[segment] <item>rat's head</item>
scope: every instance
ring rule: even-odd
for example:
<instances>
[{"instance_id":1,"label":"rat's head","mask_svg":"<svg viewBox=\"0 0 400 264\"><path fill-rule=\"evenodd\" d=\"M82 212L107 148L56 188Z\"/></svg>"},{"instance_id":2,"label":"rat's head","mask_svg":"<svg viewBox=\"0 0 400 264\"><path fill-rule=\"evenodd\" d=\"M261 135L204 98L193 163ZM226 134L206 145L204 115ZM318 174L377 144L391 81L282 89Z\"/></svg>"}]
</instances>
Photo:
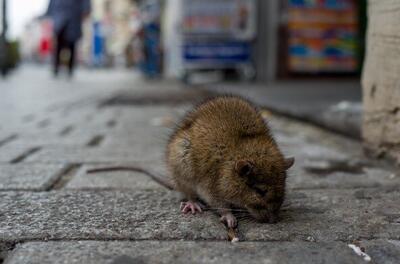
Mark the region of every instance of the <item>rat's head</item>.
<instances>
[{"instance_id":1,"label":"rat's head","mask_svg":"<svg viewBox=\"0 0 400 264\"><path fill-rule=\"evenodd\" d=\"M262 222L277 223L279 211L284 199L285 191L286 172L294 163L294 158L284 158L279 152L278 155L270 156L267 158L256 157L250 158L240 158L234 162L228 177L234 182L234 186L231 190L231 195L230 199L234 205L246 209L255 220Z\"/></svg>"}]
</instances>

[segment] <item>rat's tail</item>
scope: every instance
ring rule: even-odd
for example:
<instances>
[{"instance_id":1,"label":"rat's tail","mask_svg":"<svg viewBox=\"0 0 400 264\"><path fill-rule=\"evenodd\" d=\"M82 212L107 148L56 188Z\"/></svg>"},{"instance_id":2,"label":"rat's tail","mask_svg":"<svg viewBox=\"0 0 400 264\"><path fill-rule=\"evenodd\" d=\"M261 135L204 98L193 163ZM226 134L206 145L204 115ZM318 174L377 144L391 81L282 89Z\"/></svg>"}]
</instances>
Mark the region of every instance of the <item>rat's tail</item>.
<instances>
[{"instance_id":1,"label":"rat's tail","mask_svg":"<svg viewBox=\"0 0 400 264\"><path fill-rule=\"evenodd\" d=\"M147 175L152 178L156 182L170 190L174 190L175 189L173 185L167 178L167 177L161 174L156 172L152 172L146 169L140 167L126 166L113 166L115 167L110 167L98 168L90 169L86 171L88 174L99 173L117 171L131 171L143 173Z\"/></svg>"}]
</instances>

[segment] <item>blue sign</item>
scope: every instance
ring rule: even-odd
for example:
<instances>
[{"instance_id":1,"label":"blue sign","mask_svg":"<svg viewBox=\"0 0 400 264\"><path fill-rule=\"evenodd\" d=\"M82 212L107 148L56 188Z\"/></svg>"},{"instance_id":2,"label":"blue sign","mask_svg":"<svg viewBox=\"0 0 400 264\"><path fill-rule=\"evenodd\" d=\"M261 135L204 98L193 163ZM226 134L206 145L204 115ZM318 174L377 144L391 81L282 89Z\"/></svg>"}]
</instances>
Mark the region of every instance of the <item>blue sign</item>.
<instances>
[{"instance_id":1,"label":"blue sign","mask_svg":"<svg viewBox=\"0 0 400 264\"><path fill-rule=\"evenodd\" d=\"M202 62L200 61L219 63L238 63L249 62L251 57L251 48L249 42L227 42L223 43L186 43L183 50L184 54L184 59L188 62Z\"/></svg>"}]
</instances>

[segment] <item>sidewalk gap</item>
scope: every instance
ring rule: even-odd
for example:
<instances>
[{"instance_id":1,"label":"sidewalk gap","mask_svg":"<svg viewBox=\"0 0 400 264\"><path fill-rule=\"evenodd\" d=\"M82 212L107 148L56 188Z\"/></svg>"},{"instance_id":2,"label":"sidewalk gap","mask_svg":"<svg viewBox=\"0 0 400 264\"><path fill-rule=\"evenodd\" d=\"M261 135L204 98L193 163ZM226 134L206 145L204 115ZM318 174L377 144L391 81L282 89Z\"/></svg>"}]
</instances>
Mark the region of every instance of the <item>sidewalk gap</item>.
<instances>
[{"instance_id":1,"label":"sidewalk gap","mask_svg":"<svg viewBox=\"0 0 400 264\"><path fill-rule=\"evenodd\" d=\"M65 127L59 132L59 136L66 136L72 132L75 128L73 125L69 125Z\"/></svg>"},{"instance_id":2,"label":"sidewalk gap","mask_svg":"<svg viewBox=\"0 0 400 264\"><path fill-rule=\"evenodd\" d=\"M77 171L81 168L82 164L70 164L60 171L59 175L56 178L56 179L45 191L59 190L65 187L66 184L71 180L73 176L75 176Z\"/></svg>"},{"instance_id":3,"label":"sidewalk gap","mask_svg":"<svg viewBox=\"0 0 400 264\"><path fill-rule=\"evenodd\" d=\"M113 128L117 125L117 121L114 119L112 119L106 122L106 126L109 128Z\"/></svg>"},{"instance_id":4,"label":"sidewalk gap","mask_svg":"<svg viewBox=\"0 0 400 264\"><path fill-rule=\"evenodd\" d=\"M45 128L49 126L51 122L49 118L47 118L37 123L37 127L40 128Z\"/></svg>"},{"instance_id":5,"label":"sidewalk gap","mask_svg":"<svg viewBox=\"0 0 400 264\"><path fill-rule=\"evenodd\" d=\"M16 134L11 134L11 135L2 140L0 140L0 147L2 147L7 144L17 139L18 137L18 135Z\"/></svg>"},{"instance_id":6,"label":"sidewalk gap","mask_svg":"<svg viewBox=\"0 0 400 264\"><path fill-rule=\"evenodd\" d=\"M8 258L10 253L16 248L17 242L0 242L0 264L3 264L6 259Z\"/></svg>"},{"instance_id":7,"label":"sidewalk gap","mask_svg":"<svg viewBox=\"0 0 400 264\"><path fill-rule=\"evenodd\" d=\"M89 147L96 147L100 145L103 141L105 137L104 135L96 135L86 144L88 148Z\"/></svg>"},{"instance_id":8,"label":"sidewalk gap","mask_svg":"<svg viewBox=\"0 0 400 264\"><path fill-rule=\"evenodd\" d=\"M19 156L18 156L9 162L12 164L16 164L19 163L23 161L28 157L32 155L41 150L41 147L34 147L32 148L31 148L26 151Z\"/></svg>"}]
</instances>

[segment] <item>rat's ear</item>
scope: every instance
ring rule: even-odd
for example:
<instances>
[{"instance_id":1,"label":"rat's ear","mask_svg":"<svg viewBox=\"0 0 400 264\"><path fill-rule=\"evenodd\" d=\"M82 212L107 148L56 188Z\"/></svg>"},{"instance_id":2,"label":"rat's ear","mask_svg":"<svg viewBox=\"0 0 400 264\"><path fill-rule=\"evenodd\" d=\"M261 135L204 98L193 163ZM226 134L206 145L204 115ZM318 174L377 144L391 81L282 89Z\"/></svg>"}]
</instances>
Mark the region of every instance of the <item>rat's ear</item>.
<instances>
[{"instance_id":1,"label":"rat's ear","mask_svg":"<svg viewBox=\"0 0 400 264\"><path fill-rule=\"evenodd\" d=\"M295 159L294 157L288 157L290 158L286 158L285 161L285 170L287 170L294 165Z\"/></svg>"},{"instance_id":2,"label":"rat's ear","mask_svg":"<svg viewBox=\"0 0 400 264\"><path fill-rule=\"evenodd\" d=\"M238 174L243 177L250 175L253 170L253 166L249 161L243 160L238 160L235 165L235 169Z\"/></svg>"}]
</instances>

